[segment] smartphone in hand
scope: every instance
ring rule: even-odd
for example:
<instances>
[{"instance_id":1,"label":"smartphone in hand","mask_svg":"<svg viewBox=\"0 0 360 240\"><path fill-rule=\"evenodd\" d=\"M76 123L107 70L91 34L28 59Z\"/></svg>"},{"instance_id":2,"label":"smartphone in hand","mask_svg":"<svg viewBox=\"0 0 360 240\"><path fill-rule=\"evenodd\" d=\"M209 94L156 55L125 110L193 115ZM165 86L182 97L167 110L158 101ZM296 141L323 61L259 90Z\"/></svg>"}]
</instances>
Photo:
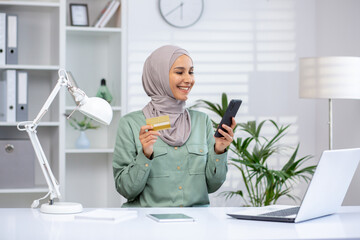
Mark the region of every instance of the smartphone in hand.
<instances>
[{"instance_id":1,"label":"smartphone in hand","mask_svg":"<svg viewBox=\"0 0 360 240\"><path fill-rule=\"evenodd\" d=\"M232 117L235 117L242 102L242 100L238 99L234 99L232 100L231 100L221 121L215 133L215 137L223 137L219 132L218 130L221 129L226 132L228 132L221 126L224 124L228 126L231 126L232 121Z\"/></svg>"}]
</instances>

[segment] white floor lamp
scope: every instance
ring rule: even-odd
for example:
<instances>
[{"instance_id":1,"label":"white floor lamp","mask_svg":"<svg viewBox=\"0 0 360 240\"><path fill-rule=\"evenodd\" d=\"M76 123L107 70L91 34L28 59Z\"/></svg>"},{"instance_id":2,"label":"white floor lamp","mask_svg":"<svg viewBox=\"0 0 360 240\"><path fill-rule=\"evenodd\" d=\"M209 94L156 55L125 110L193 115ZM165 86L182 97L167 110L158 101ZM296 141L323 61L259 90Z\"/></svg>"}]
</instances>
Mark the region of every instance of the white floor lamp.
<instances>
[{"instance_id":1,"label":"white floor lamp","mask_svg":"<svg viewBox=\"0 0 360 240\"><path fill-rule=\"evenodd\" d=\"M89 98L82 90L78 88L74 80L64 69L60 69L58 73L59 77L58 81L51 93L38 114L33 121L20 122L17 127L21 131L26 131L28 134L48 186L49 190L45 197L42 198L33 202L32 207L35 208L39 205L39 201L49 196L49 202L46 204L42 204L40 211L44 213L59 214L64 214L77 213L82 211L82 205L79 203L53 202L56 198L60 199L61 195L60 190L60 186L53 174L45 154L42 148L39 140L37 136L37 127L42 118L48 110L51 104L62 87L66 86L69 92L73 97L77 105L74 111L77 110L89 117L103 124L108 125L110 124L113 115L111 106L103 99L95 97Z\"/></svg>"},{"instance_id":2,"label":"white floor lamp","mask_svg":"<svg viewBox=\"0 0 360 240\"><path fill-rule=\"evenodd\" d=\"M332 57L304 58L300 59L299 74L300 72L299 85L300 98L321 98L329 100L329 149L333 149L333 130L332 107L332 99L360 99L360 57L347 57L336 56Z\"/></svg>"}]
</instances>

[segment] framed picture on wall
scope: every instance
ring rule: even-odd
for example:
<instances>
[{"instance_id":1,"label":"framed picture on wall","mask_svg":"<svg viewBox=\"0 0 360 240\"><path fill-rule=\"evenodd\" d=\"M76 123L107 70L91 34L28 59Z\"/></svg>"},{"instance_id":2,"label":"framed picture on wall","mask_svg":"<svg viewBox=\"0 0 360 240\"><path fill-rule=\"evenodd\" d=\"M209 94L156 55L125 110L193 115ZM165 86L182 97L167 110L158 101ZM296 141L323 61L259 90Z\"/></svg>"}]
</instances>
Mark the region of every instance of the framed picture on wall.
<instances>
[{"instance_id":1,"label":"framed picture on wall","mask_svg":"<svg viewBox=\"0 0 360 240\"><path fill-rule=\"evenodd\" d=\"M69 5L70 9L70 18L71 26L89 26L88 8L87 4L71 4Z\"/></svg>"}]
</instances>

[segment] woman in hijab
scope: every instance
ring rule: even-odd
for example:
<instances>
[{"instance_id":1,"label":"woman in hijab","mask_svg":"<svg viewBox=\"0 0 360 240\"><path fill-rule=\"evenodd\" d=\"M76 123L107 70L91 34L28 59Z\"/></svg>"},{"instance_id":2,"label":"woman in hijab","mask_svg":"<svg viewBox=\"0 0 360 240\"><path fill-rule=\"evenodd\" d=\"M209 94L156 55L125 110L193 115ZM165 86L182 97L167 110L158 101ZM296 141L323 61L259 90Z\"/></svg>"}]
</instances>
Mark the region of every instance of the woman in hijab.
<instances>
[{"instance_id":1,"label":"woman in hijab","mask_svg":"<svg viewBox=\"0 0 360 240\"><path fill-rule=\"evenodd\" d=\"M186 109L185 102L194 84L193 63L187 51L175 46L166 45L155 50L145 61L142 79L144 89L151 100L142 110L130 113L120 119L113 159L113 167L116 190L129 201L123 205L127 207L185 207L205 205L209 204L208 194L217 191L225 180L227 171L227 153L226 149L231 143L233 139L233 130L236 124L233 118L231 126L223 126L228 132L220 131L223 137L215 138L211 120L205 113ZM146 125L146 119L165 115L169 115L171 128L155 132L152 125Z\"/></svg>"}]
</instances>

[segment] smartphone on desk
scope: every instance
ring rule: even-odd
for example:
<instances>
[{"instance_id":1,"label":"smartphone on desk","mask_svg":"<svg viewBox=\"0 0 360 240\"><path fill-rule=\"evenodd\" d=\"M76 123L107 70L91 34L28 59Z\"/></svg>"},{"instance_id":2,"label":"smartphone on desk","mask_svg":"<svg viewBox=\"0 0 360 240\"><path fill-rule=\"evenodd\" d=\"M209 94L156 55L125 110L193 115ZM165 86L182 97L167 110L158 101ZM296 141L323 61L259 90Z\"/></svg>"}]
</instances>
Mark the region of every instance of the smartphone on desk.
<instances>
[{"instance_id":1,"label":"smartphone on desk","mask_svg":"<svg viewBox=\"0 0 360 240\"><path fill-rule=\"evenodd\" d=\"M148 214L147 216L152 219L158 222L194 222L195 220L191 217L181 213L167 213L165 214Z\"/></svg>"},{"instance_id":2,"label":"smartphone on desk","mask_svg":"<svg viewBox=\"0 0 360 240\"><path fill-rule=\"evenodd\" d=\"M221 126L224 124L228 126L231 126L232 121L232 117L235 117L242 102L242 100L238 99L232 99L229 104L223 117L215 133L215 137L223 137L219 132L218 130L221 129L226 132L228 132Z\"/></svg>"}]
</instances>

